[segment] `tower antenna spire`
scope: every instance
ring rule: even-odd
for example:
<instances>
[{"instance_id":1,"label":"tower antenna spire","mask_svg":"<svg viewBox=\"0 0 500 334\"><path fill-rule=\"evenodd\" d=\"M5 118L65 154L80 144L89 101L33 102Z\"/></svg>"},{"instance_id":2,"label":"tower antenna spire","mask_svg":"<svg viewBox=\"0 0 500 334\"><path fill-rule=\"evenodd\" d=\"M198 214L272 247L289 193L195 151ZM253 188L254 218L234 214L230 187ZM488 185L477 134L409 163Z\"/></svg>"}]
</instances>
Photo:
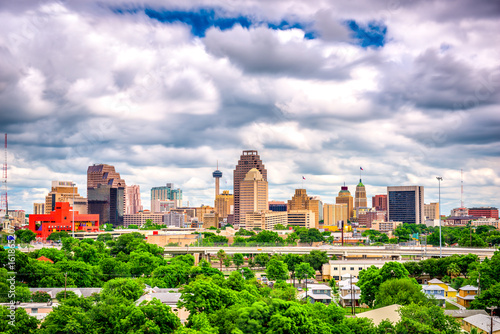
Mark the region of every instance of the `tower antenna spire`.
<instances>
[{"instance_id":1,"label":"tower antenna spire","mask_svg":"<svg viewBox=\"0 0 500 334\"><path fill-rule=\"evenodd\" d=\"M7 160L7 134L5 134L4 151L4 158L3 169L2 178L3 188L3 193L1 196L0 201L2 204L2 206L5 206L5 218L8 218L8 196L7 191L8 193L7 180L7 171L8 167Z\"/></svg>"}]
</instances>

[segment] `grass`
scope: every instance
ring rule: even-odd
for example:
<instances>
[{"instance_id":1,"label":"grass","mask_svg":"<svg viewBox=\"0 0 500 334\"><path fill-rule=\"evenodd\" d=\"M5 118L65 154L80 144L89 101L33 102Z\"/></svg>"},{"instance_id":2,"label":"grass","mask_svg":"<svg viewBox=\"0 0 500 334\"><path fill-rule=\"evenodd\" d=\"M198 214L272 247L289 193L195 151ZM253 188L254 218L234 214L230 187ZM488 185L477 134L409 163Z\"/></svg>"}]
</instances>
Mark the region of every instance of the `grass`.
<instances>
[{"instance_id":1,"label":"grass","mask_svg":"<svg viewBox=\"0 0 500 334\"><path fill-rule=\"evenodd\" d=\"M451 304L452 303L446 302L445 309L448 310L458 310L460 309L456 306Z\"/></svg>"}]
</instances>

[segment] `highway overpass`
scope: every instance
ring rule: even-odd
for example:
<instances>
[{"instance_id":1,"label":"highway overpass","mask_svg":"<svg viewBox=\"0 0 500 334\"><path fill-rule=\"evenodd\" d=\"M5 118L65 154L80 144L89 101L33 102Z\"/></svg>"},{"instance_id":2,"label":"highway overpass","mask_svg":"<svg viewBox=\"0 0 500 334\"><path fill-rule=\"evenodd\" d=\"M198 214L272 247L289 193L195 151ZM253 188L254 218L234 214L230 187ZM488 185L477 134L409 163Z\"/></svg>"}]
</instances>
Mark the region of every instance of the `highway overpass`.
<instances>
[{"instance_id":1,"label":"highway overpass","mask_svg":"<svg viewBox=\"0 0 500 334\"><path fill-rule=\"evenodd\" d=\"M403 257L408 257L422 259L433 257L439 257L440 253L439 248L433 247L420 247L416 246L400 247L372 246L357 247L351 246L330 246L308 247L205 247L188 246L184 247L164 247L166 255L189 254L199 254L203 256L215 255L219 250L223 249L229 255L237 253L246 254L257 254L261 253L278 254L307 254L314 250L326 251L328 256L336 255L338 259L353 258L358 258L362 259L371 258L385 258L400 259ZM491 258L497 248L470 248L442 247L442 256L461 255L465 255L470 253L478 255L482 260L486 257Z\"/></svg>"}]
</instances>

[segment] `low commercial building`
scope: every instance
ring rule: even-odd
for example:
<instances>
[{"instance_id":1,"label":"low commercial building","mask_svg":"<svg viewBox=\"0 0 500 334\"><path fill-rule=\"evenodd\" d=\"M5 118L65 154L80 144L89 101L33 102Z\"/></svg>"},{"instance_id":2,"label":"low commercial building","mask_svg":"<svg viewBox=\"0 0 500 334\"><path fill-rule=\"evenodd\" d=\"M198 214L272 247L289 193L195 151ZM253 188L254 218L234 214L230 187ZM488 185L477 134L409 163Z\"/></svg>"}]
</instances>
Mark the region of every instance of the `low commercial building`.
<instances>
[{"instance_id":1,"label":"low commercial building","mask_svg":"<svg viewBox=\"0 0 500 334\"><path fill-rule=\"evenodd\" d=\"M187 217L185 214L177 212L168 212L163 215L163 221L167 228L169 226L180 227L185 227L187 223Z\"/></svg>"},{"instance_id":2,"label":"low commercial building","mask_svg":"<svg viewBox=\"0 0 500 334\"><path fill-rule=\"evenodd\" d=\"M497 229L499 229L499 224L500 220L499 219L491 218L481 218L474 220L471 222L472 226L492 226L496 228Z\"/></svg>"},{"instance_id":3,"label":"low commercial building","mask_svg":"<svg viewBox=\"0 0 500 334\"><path fill-rule=\"evenodd\" d=\"M257 229L264 230L273 230L276 225L279 224L286 226L288 221L288 215L286 211L274 211L266 210L268 211L249 213L245 214L245 219L246 229L249 230Z\"/></svg>"},{"instance_id":4,"label":"low commercial building","mask_svg":"<svg viewBox=\"0 0 500 334\"><path fill-rule=\"evenodd\" d=\"M145 210L145 211L134 214L125 214L123 218L124 222L124 224L123 222L124 227L129 227L131 225L141 226L145 224L146 224L147 220L151 220L153 224L163 224L163 213L153 213L149 210Z\"/></svg>"},{"instance_id":5,"label":"low commercial building","mask_svg":"<svg viewBox=\"0 0 500 334\"><path fill-rule=\"evenodd\" d=\"M379 231L383 233L393 232L397 227L403 224L402 222L398 221L391 221L374 220L371 224L371 229Z\"/></svg>"},{"instance_id":6,"label":"low commercial building","mask_svg":"<svg viewBox=\"0 0 500 334\"><path fill-rule=\"evenodd\" d=\"M308 228L314 228L315 226L315 214L313 211L309 210L292 210L288 211L288 225L305 227Z\"/></svg>"},{"instance_id":7,"label":"low commercial building","mask_svg":"<svg viewBox=\"0 0 500 334\"><path fill-rule=\"evenodd\" d=\"M58 307L60 305L57 303L52 303L51 301L44 303L21 303L14 306L17 308L21 308L25 310L28 315L37 318L38 320L42 320L50 313L51 313L54 307ZM10 307L12 305L9 303L0 303L0 306Z\"/></svg>"},{"instance_id":8,"label":"low commercial building","mask_svg":"<svg viewBox=\"0 0 500 334\"><path fill-rule=\"evenodd\" d=\"M53 232L65 231L70 233L71 231L88 232L95 232L99 231L99 214L81 214L77 211L74 211L68 202L57 202L55 206L55 210L49 214L29 215L29 229L36 233L36 237L42 240L44 240Z\"/></svg>"},{"instance_id":9,"label":"low commercial building","mask_svg":"<svg viewBox=\"0 0 500 334\"><path fill-rule=\"evenodd\" d=\"M177 245L183 247L195 244L199 241L201 241L199 235L195 234L156 234L147 236L147 242L153 244L163 247L169 245Z\"/></svg>"},{"instance_id":10,"label":"low commercial building","mask_svg":"<svg viewBox=\"0 0 500 334\"><path fill-rule=\"evenodd\" d=\"M324 280L334 279L338 282L344 275L351 275L354 277L359 277L359 273L373 265L374 266L380 269L387 262L393 262L393 260L388 259L386 260L342 260L330 261L323 265L322 269L323 275ZM397 262L404 263L401 261L395 261Z\"/></svg>"}]
</instances>

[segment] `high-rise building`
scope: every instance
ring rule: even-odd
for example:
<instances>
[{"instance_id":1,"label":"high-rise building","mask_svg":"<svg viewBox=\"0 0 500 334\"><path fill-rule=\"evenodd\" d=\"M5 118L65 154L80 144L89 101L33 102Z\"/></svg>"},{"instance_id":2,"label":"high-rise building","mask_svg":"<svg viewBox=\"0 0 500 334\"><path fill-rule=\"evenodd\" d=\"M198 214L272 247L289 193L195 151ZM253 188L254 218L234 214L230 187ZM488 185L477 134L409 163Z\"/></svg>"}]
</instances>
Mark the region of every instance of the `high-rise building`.
<instances>
[{"instance_id":1,"label":"high-rise building","mask_svg":"<svg viewBox=\"0 0 500 334\"><path fill-rule=\"evenodd\" d=\"M336 204L346 204L347 206L347 210L346 214L348 218L349 219L354 216L353 202L353 198L350 193L347 186L344 185L339 192L338 196L336 198Z\"/></svg>"},{"instance_id":2,"label":"high-rise building","mask_svg":"<svg viewBox=\"0 0 500 334\"><path fill-rule=\"evenodd\" d=\"M244 179L239 183L240 219L240 225L245 225L245 214L266 211L268 210L268 184L259 170L255 168L248 171Z\"/></svg>"},{"instance_id":3,"label":"high-rise building","mask_svg":"<svg viewBox=\"0 0 500 334\"><path fill-rule=\"evenodd\" d=\"M185 226L187 222L187 217L185 214L177 212L169 212L164 214L163 219L165 225L168 226L178 227L181 228Z\"/></svg>"},{"instance_id":4,"label":"high-rise building","mask_svg":"<svg viewBox=\"0 0 500 334\"><path fill-rule=\"evenodd\" d=\"M464 207L460 208L455 208L451 210L451 212L450 216L455 217L460 217L469 216L469 209Z\"/></svg>"},{"instance_id":5,"label":"high-rise building","mask_svg":"<svg viewBox=\"0 0 500 334\"><path fill-rule=\"evenodd\" d=\"M355 209L368 207L367 206L367 201L365 185L363 184L361 178L360 181L356 187L355 196Z\"/></svg>"},{"instance_id":6,"label":"high-rise building","mask_svg":"<svg viewBox=\"0 0 500 334\"><path fill-rule=\"evenodd\" d=\"M386 215L384 211L376 211L376 210L372 208L372 210L360 212L357 218L358 218L358 223L359 227L362 227L371 228L373 220L374 221L385 221L386 219Z\"/></svg>"},{"instance_id":7,"label":"high-rise building","mask_svg":"<svg viewBox=\"0 0 500 334\"><path fill-rule=\"evenodd\" d=\"M140 191L140 186L138 185L133 185L129 186L126 186L126 202L125 213L128 214L135 214L139 212L139 211L143 211L143 208L141 204Z\"/></svg>"},{"instance_id":8,"label":"high-rise building","mask_svg":"<svg viewBox=\"0 0 500 334\"><path fill-rule=\"evenodd\" d=\"M469 215L476 217L494 218L497 219L499 218L499 213L498 208L494 207L478 207L474 208L469 208Z\"/></svg>"},{"instance_id":9,"label":"high-rise building","mask_svg":"<svg viewBox=\"0 0 500 334\"><path fill-rule=\"evenodd\" d=\"M427 219L433 220L435 219L439 219L439 203L432 203L428 204L424 204L424 217Z\"/></svg>"},{"instance_id":10,"label":"high-rise building","mask_svg":"<svg viewBox=\"0 0 500 334\"><path fill-rule=\"evenodd\" d=\"M65 202L70 203L70 206L74 206L76 211L80 212L82 214L87 214L88 210L88 204L87 199L83 197L78 194L78 188L74 186L73 182L69 181L52 181L52 185L51 190L46 197L44 206L45 210L44 214L50 214L55 208L56 202Z\"/></svg>"},{"instance_id":11,"label":"high-rise building","mask_svg":"<svg viewBox=\"0 0 500 334\"><path fill-rule=\"evenodd\" d=\"M234 202L234 224L237 225L240 223L240 184L245 178L248 172L253 168L257 169L261 174L264 181L267 181L267 171L258 154L257 150L245 150L240 157L240 159L233 172Z\"/></svg>"},{"instance_id":12,"label":"high-rise building","mask_svg":"<svg viewBox=\"0 0 500 334\"><path fill-rule=\"evenodd\" d=\"M314 212L315 218L315 223L313 227L319 228L319 221L323 215L323 211L320 215L320 208L322 210L322 204L319 198L309 197L306 192L306 189L296 189L294 195L291 200L288 201L288 210L310 210Z\"/></svg>"},{"instance_id":13,"label":"high-rise building","mask_svg":"<svg viewBox=\"0 0 500 334\"><path fill-rule=\"evenodd\" d=\"M176 208L176 201L172 200L161 200L157 199L153 201L152 200L151 212L159 213L168 212L171 210Z\"/></svg>"},{"instance_id":14,"label":"high-rise building","mask_svg":"<svg viewBox=\"0 0 500 334\"><path fill-rule=\"evenodd\" d=\"M388 202L387 221L400 221L406 223L421 224L425 224L424 205L424 186L387 186L388 198Z\"/></svg>"},{"instance_id":15,"label":"high-rise building","mask_svg":"<svg viewBox=\"0 0 500 334\"><path fill-rule=\"evenodd\" d=\"M182 207L182 190L178 188L179 189L174 189L174 183L167 183L166 186L158 187L153 187L151 190L151 212L156 205L154 201L158 200L162 201L166 200L174 200L176 203L176 207L178 208Z\"/></svg>"},{"instance_id":16,"label":"high-rise building","mask_svg":"<svg viewBox=\"0 0 500 334\"><path fill-rule=\"evenodd\" d=\"M33 212L33 214L45 214L45 203L34 203Z\"/></svg>"},{"instance_id":17,"label":"high-rise building","mask_svg":"<svg viewBox=\"0 0 500 334\"><path fill-rule=\"evenodd\" d=\"M323 204L323 224L322 228L333 230L335 227L339 228L339 221L344 221L345 224L348 219L347 214L347 204Z\"/></svg>"},{"instance_id":18,"label":"high-rise building","mask_svg":"<svg viewBox=\"0 0 500 334\"><path fill-rule=\"evenodd\" d=\"M220 179L222 176L223 175L221 171L219 170L218 169L218 163L217 165L217 169L213 172L213 176L215 180L215 196L216 198L219 194L220 184Z\"/></svg>"},{"instance_id":19,"label":"high-rise building","mask_svg":"<svg viewBox=\"0 0 500 334\"><path fill-rule=\"evenodd\" d=\"M103 164L94 164L93 166L89 166L87 172L87 184L88 212L91 214L99 214L100 224L109 223L115 226L123 225L123 216L125 212L126 192L125 194L126 183L115 170L114 166Z\"/></svg>"},{"instance_id":20,"label":"high-rise building","mask_svg":"<svg viewBox=\"0 0 500 334\"><path fill-rule=\"evenodd\" d=\"M232 214L234 209L234 196L231 194L226 190L224 190L222 194L217 195L215 201L215 212L219 214L219 218L223 219L228 217L228 215Z\"/></svg>"},{"instance_id":21,"label":"high-rise building","mask_svg":"<svg viewBox=\"0 0 500 334\"><path fill-rule=\"evenodd\" d=\"M372 197L372 207L376 209L378 211L386 211L387 209L387 195L374 195L376 196Z\"/></svg>"}]
</instances>

